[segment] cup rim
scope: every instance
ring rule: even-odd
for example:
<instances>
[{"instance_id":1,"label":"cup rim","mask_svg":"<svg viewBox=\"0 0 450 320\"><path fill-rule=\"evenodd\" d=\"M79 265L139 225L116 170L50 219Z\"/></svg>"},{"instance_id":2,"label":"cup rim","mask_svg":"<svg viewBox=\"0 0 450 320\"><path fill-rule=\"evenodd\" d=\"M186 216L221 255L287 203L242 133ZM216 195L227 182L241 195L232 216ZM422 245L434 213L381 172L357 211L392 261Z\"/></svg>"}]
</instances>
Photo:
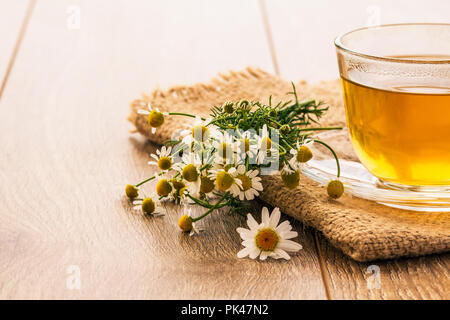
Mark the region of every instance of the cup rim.
<instances>
[{"instance_id":1,"label":"cup rim","mask_svg":"<svg viewBox=\"0 0 450 320\"><path fill-rule=\"evenodd\" d=\"M363 53L353 50L346 46L342 43L342 39L346 36L350 34L358 31L375 29L379 29L387 27L410 26L443 26L450 27L450 23L399 23L397 24L385 24L373 26L357 28L342 34L336 37L334 41L336 48L351 54L370 59L393 62L401 63L416 64L450 64L450 58L446 59L426 60L416 59L410 59L390 57L379 55L374 55Z\"/></svg>"}]
</instances>

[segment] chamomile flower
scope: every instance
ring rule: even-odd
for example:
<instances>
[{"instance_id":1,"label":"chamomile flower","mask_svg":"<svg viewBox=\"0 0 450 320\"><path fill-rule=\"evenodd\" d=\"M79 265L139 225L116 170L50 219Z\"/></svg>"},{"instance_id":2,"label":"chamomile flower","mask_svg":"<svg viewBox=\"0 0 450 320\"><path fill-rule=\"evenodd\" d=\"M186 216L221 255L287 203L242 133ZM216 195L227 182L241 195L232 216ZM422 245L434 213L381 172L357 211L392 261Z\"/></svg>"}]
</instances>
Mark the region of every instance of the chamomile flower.
<instances>
[{"instance_id":1,"label":"chamomile flower","mask_svg":"<svg viewBox=\"0 0 450 320\"><path fill-rule=\"evenodd\" d=\"M164 171L172 169L173 161L171 154L172 148L170 147L166 148L164 145L161 149L156 151L156 154L151 154L150 156L156 161L149 161L148 164L157 166L160 169Z\"/></svg>"},{"instance_id":2,"label":"chamomile flower","mask_svg":"<svg viewBox=\"0 0 450 320\"><path fill-rule=\"evenodd\" d=\"M281 171L280 173L282 181L285 186L290 189L294 189L298 187L300 180L300 170L298 169L293 170L291 169L285 169L286 165Z\"/></svg>"},{"instance_id":3,"label":"chamomile flower","mask_svg":"<svg viewBox=\"0 0 450 320\"><path fill-rule=\"evenodd\" d=\"M147 115L148 124L152 127L151 131L153 135L156 131L156 127L157 128L163 125L165 121L165 117L169 115L168 112L162 112L157 108L152 108L149 102L147 105L148 106L148 110L143 109L139 109L137 112L138 114Z\"/></svg>"},{"instance_id":4,"label":"chamomile flower","mask_svg":"<svg viewBox=\"0 0 450 320\"><path fill-rule=\"evenodd\" d=\"M298 170L300 167L299 163L296 161L295 157L293 157L287 162L289 163L285 163L280 171L281 174L291 174Z\"/></svg>"},{"instance_id":5,"label":"chamomile flower","mask_svg":"<svg viewBox=\"0 0 450 320\"><path fill-rule=\"evenodd\" d=\"M174 165L174 169L180 172L187 189L191 194L197 194L200 192L201 182L201 173L200 169L202 166L202 162L199 156L194 153L189 152L185 152L182 157L181 161Z\"/></svg>"},{"instance_id":6,"label":"chamomile flower","mask_svg":"<svg viewBox=\"0 0 450 320\"><path fill-rule=\"evenodd\" d=\"M291 160L295 161L298 165L300 165L307 162L312 159L313 155L310 148L311 148L313 144L313 140L307 139L302 143L301 144L298 140L297 142L296 149L291 149L290 152L293 156Z\"/></svg>"},{"instance_id":7,"label":"chamomile flower","mask_svg":"<svg viewBox=\"0 0 450 320\"><path fill-rule=\"evenodd\" d=\"M259 195L259 191L263 191L263 187L261 183L261 179L262 178L258 177L259 171L257 170L252 170L246 171L245 165L239 165L236 170L236 179L241 180L241 189L234 188L231 192L233 196L238 197L242 201L245 199L249 200L253 200L257 196Z\"/></svg>"},{"instance_id":8,"label":"chamomile flower","mask_svg":"<svg viewBox=\"0 0 450 320\"><path fill-rule=\"evenodd\" d=\"M139 192L139 188L133 185L129 184L127 184L125 188L125 193L127 197L131 200L132 200L138 196Z\"/></svg>"},{"instance_id":9,"label":"chamomile flower","mask_svg":"<svg viewBox=\"0 0 450 320\"><path fill-rule=\"evenodd\" d=\"M147 197L143 199L138 199L133 201L134 206L133 208L138 211L140 211L144 214L155 216L165 215L161 207L161 203L158 199L156 195L151 197Z\"/></svg>"},{"instance_id":10,"label":"chamomile flower","mask_svg":"<svg viewBox=\"0 0 450 320\"><path fill-rule=\"evenodd\" d=\"M298 236L297 232L293 231L289 221L285 221L278 225L280 218L280 210L276 207L270 216L267 207L262 208L262 223L258 224L251 214L247 214L247 224L250 229L241 228L237 228L237 231L243 240L242 244L246 247L237 253L238 258L243 258L248 256L252 259L256 259L259 255L261 261L269 257L276 259L283 258L289 261L290 257L288 252L296 252L303 248L301 245L291 240L288 240Z\"/></svg>"},{"instance_id":11,"label":"chamomile flower","mask_svg":"<svg viewBox=\"0 0 450 320\"><path fill-rule=\"evenodd\" d=\"M223 169L218 171L214 170L210 170L210 178L214 179L218 190L224 192L230 191L233 194L239 194L239 192L242 188L242 181L236 178L238 174L235 167L232 167L227 170Z\"/></svg>"},{"instance_id":12,"label":"chamomile flower","mask_svg":"<svg viewBox=\"0 0 450 320\"><path fill-rule=\"evenodd\" d=\"M203 230L199 229L193 219L191 211L191 208L188 208L188 205L184 204L184 211L183 209L184 214L179 218L178 223L180 229L184 232L189 232L189 235L192 236L201 232Z\"/></svg>"}]
</instances>

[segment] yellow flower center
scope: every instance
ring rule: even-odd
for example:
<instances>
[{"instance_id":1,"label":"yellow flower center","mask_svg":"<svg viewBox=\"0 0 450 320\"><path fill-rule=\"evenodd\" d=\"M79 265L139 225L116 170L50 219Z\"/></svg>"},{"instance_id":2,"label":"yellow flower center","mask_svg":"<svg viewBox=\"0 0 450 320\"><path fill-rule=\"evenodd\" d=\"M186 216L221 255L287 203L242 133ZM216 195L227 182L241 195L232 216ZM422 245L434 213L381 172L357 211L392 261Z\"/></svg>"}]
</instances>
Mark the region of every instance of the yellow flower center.
<instances>
[{"instance_id":1,"label":"yellow flower center","mask_svg":"<svg viewBox=\"0 0 450 320\"><path fill-rule=\"evenodd\" d=\"M127 183L125 190L125 192L128 198L133 199L137 197L138 195L138 188L132 185L128 184Z\"/></svg>"},{"instance_id":2,"label":"yellow flower center","mask_svg":"<svg viewBox=\"0 0 450 320\"><path fill-rule=\"evenodd\" d=\"M203 142L208 139L208 130L209 130L206 126L198 125L196 126L194 126L192 130L192 136L196 141Z\"/></svg>"},{"instance_id":3,"label":"yellow flower center","mask_svg":"<svg viewBox=\"0 0 450 320\"><path fill-rule=\"evenodd\" d=\"M167 180L168 179L162 179L160 180L159 180L156 186L156 190L158 195L164 197L168 195L169 195L172 190L172 186L170 184Z\"/></svg>"},{"instance_id":4,"label":"yellow flower center","mask_svg":"<svg viewBox=\"0 0 450 320\"><path fill-rule=\"evenodd\" d=\"M295 189L299 184L300 177L300 173L299 170L297 170L291 173L283 172L282 170L281 177L284 185L290 189Z\"/></svg>"},{"instance_id":5,"label":"yellow flower center","mask_svg":"<svg viewBox=\"0 0 450 320\"><path fill-rule=\"evenodd\" d=\"M344 186L342 182L338 180L333 180L329 182L327 186L327 192L330 197L334 199L339 199L337 198L341 197L344 192Z\"/></svg>"},{"instance_id":6,"label":"yellow flower center","mask_svg":"<svg viewBox=\"0 0 450 320\"><path fill-rule=\"evenodd\" d=\"M152 110L148 116L148 122L150 126L155 128L159 127L164 124L165 119L163 113L155 110Z\"/></svg>"},{"instance_id":7,"label":"yellow flower center","mask_svg":"<svg viewBox=\"0 0 450 320\"><path fill-rule=\"evenodd\" d=\"M271 139L268 137L264 137L263 139L262 137L261 144L261 149L264 150L269 150L271 148L272 144Z\"/></svg>"},{"instance_id":8,"label":"yellow flower center","mask_svg":"<svg viewBox=\"0 0 450 320\"><path fill-rule=\"evenodd\" d=\"M216 181L217 188L221 191L225 192L226 191L231 187L234 182L234 180L233 176L229 173L225 171L220 171L217 176Z\"/></svg>"},{"instance_id":9,"label":"yellow flower center","mask_svg":"<svg viewBox=\"0 0 450 320\"><path fill-rule=\"evenodd\" d=\"M238 175L237 178L241 180L242 184L242 190L245 191L249 190L252 186L252 182L250 178L246 175L245 174L243 175Z\"/></svg>"},{"instance_id":10,"label":"yellow flower center","mask_svg":"<svg viewBox=\"0 0 450 320\"><path fill-rule=\"evenodd\" d=\"M170 157L164 156L159 159L157 165L158 163L158 167L162 170L166 170L170 169L172 165L172 161Z\"/></svg>"},{"instance_id":11,"label":"yellow flower center","mask_svg":"<svg viewBox=\"0 0 450 320\"><path fill-rule=\"evenodd\" d=\"M191 231L193 226L192 225L192 219L188 215L184 215L179 219L178 224L179 226L182 231L187 232Z\"/></svg>"},{"instance_id":12,"label":"yellow flower center","mask_svg":"<svg viewBox=\"0 0 450 320\"><path fill-rule=\"evenodd\" d=\"M231 146L228 144L224 142L218 146L218 153L223 159L227 158L227 155L231 155Z\"/></svg>"},{"instance_id":13,"label":"yellow flower center","mask_svg":"<svg viewBox=\"0 0 450 320\"><path fill-rule=\"evenodd\" d=\"M264 228L260 230L259 230L255 237L255 243L256 247L262 251L274 251L279 241L279 237L278 235L273 229L269 228Z\"/></svg>"},{"instance_id":14,"label":"yellow flower center","mask_svg":"<svg viewBox=\"0 0 450 320\"><path fill-rule=\"evenodd\" d=\"M201 176L200 193L207 194L213 191L214 187L214 181L209 178L205 176Z\"/></svg>"},{"instance_id":15,"label":"yellow flower center","mask_svg":"<svg viewBox=\"0 0 450 320\"><path fill-rule=\"evenodd\" d=\"M196 168L193 164L189 164L185 166L182 171L182 175L185 180L189 182L192 182L197 181L198 177L198 173Z\"/></svg>"},{"instance_id":16,"label":"yellow flower center","mask_svg":"<svg viewBox=\"0 0 450 320\"><path fill-rule=\"evenodd\" d=\"M145 198L142 203L142 208L143 212L147 214L151 214L155 212L155 210L156 206L154 201L150 198Z\"/></svg>"},{"instance_id":17,"label":"yellow flower center","mask_svg":"<svg viewBox=\"0 0 450 320\"><path fill-rule=\"evenodd\" d=\"M297 152L296 157L297 162L304 163L312 159L313 155L311 151L308 147L303 145L303 146L300 147Z\"/></svg>"},{"instance_id":18,"label":"yellow flower center","mask_svg":"<svg viewBox=\"0 0 450 320\"><path fill-rule=\"evenodd\" d=\"M172 178L172 182L171 180L173 187L177 190L179 190L185 187L185 183L179 180L173 179Z\"/></svg>"}]
</instances>

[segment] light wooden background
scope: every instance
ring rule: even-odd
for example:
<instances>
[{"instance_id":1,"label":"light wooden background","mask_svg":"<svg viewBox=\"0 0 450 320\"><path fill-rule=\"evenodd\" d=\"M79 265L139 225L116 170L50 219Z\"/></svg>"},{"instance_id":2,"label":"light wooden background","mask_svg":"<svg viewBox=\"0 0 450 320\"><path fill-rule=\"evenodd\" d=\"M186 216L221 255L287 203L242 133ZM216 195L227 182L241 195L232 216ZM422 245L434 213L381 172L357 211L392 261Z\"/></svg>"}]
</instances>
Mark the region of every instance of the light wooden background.
<instances>
[{"instance_id":1,"label":"light wooden background","mask_svg":"<svg viewBox=\"0 0 450 320\"><path fill-rule=\"evenodd\" d=\"M289 262L238 260L236 254L240 247L239 235L233 229L246 223L243 219L216 214L206 222L208 230L198 237L189 237L179 232L175 222L181 213L173 206L167 206L168 215L158 218L147 218L132 211L122 196L124 185L152 173L147 165L148 153L155 148L139 137L130 137L125 119L131 100L156 86L206 81L218 72L250 66L259 67L294 81L304 78L310 81L338 77L332 40L339 33L380 19L382 23L413 21L450 22L450 5L448 1L271 1L246 0L210 1L41 0L0 0L0 297L4 299L19 298L112 298L195 299L199 298L388 299L450 299L449 254L372 263L380 267L381 289L368 289L368 263L356 263L329 245L321 235L293 221L304 249ZM79 266L81 281L80 290L69 290L66 285L72 266ZM79 29L70 28L71 17L79 7L81 20Z\"/></svg>"}]
</instances>

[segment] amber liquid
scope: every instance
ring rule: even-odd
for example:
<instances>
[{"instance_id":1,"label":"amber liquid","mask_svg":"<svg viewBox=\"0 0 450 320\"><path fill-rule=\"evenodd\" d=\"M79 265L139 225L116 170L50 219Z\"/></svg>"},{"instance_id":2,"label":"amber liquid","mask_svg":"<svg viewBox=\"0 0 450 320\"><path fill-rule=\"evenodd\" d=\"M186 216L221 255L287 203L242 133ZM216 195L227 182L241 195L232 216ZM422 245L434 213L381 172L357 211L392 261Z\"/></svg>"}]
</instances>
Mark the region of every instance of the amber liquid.
<instances>
[{"instance_id":1,"label":"amber liquid","mask_svg":"<svg viewBox=\"0 0 450 320\"><path fill-rule=\"evenodd\" d=\"M344 79L342 79L348 127L353 146L360 160L367 169L377 177L385 181L403 185L419 186L442 185L450 185L450 83L443 86L415 85L407 85L397 84L386 86L382 89L363 85Z\"/></svg>"}]
</instances>

